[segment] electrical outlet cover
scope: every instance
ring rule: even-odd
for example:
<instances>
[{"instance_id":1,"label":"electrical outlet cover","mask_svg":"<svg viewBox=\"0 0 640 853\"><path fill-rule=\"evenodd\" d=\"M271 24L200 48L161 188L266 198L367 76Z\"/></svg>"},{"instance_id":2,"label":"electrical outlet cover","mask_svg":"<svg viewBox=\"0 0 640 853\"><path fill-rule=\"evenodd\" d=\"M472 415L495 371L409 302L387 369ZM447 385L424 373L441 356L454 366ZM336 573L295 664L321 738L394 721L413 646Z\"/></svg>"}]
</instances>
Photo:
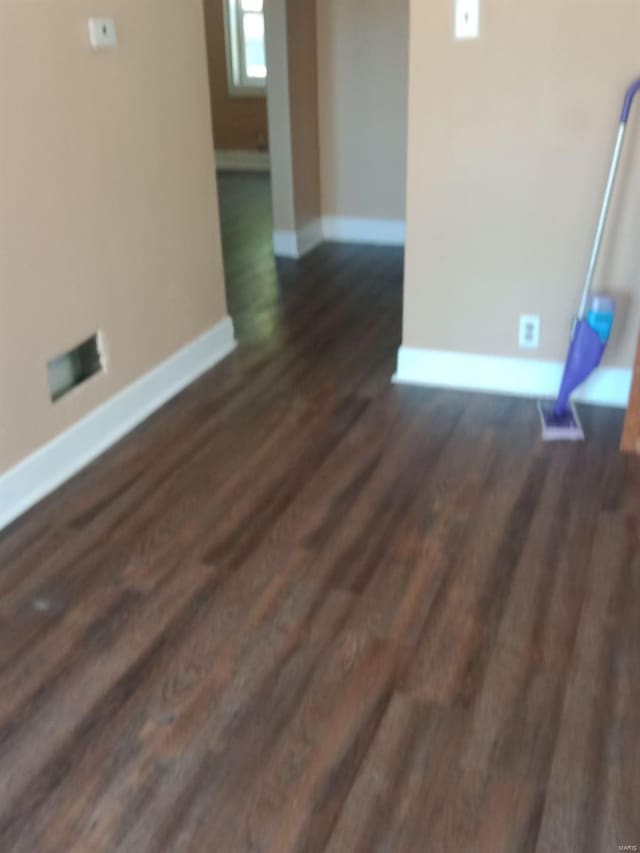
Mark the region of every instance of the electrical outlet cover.
<instances>
[{"instance_id":1,"label":"electrical outlet cover","mask_svg":"<svg viewBox=\"0 0 640 853\"><path fill-rule=\"evenodd\" d=\"M526 349L537 349L540 344L540 317L536 315L521 315L519 325L519 347Z\"/></svg>"}]
</instances>

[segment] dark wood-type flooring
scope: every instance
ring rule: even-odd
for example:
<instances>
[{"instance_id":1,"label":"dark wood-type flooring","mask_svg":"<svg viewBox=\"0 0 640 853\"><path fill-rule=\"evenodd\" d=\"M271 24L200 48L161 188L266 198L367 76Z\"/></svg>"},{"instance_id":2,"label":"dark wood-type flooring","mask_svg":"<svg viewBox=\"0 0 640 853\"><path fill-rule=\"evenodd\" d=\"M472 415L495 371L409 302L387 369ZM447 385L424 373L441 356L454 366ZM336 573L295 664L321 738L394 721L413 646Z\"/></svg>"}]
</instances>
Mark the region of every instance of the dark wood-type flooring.
<instances>
[{"instance_id":1,"label":"dark wood-type flooring","mask_svg":"<svg viewBox=\"0 0 640 853\"><path fill-rule=\"evenodd\" d=\"M230 307L240 339L239 349L81 475L0 536L0 850L26 853L128 851L399 853L472 850L493 853L615 851L619 844L640 844L640 460L617 453L624 413L583 409L589 441L577 446L543 446L533 402L391 385L401 328L402 252L395 249L326 244L298 263L272 261L267 183L263 177L222 176L220 182Z\"/></svg>"}]
</instances>

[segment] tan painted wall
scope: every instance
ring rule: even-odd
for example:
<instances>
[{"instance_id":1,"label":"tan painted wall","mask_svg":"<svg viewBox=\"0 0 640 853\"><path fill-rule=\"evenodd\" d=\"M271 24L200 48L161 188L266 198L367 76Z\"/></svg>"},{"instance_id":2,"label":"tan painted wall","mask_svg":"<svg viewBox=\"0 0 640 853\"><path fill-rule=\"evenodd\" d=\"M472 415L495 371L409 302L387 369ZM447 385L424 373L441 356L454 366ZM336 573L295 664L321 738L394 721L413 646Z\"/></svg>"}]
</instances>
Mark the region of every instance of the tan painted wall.
<instances>
[{"instance_id":1,"label":"tan painted wall","mask_svg":"<svg viewBox=\"0 0 640 853\"><path fill-rule=\"evenodd\" d=\"M322 206L324 215L404 220L405 216L408 64L408 34L409 0L319 0L317 6L318 26L320 142L321 154ZM423 5L431 5L432 0L423 0Z\"/></svg>"},{"instance_id":2,"label":"tan painted wall","mask_svg":"<svg viewBox=\"0 0 640 853\"><path fill-rule=\"evenodd\" d=\"M0 13L0 471L4 471L226 315L210 120L202 0L103 0L99 8L73 0L1 0ZM48 401L46 361L98 330L106 335L110 370L55 405ZM118 51L93 54L87 44L87 15L93 11L116 18L120 42Z\"/></svg>"},{"instance_id":3,"label":"tan painted wall","mask_svg":"<svg viewBox=\"0 0 640 853\"><path fill-rule=\"evenodd\" d=\"M269 0L266 17L266 38L268 81L269 120L273 224L275 231L299 231L310 222L319 218L321 213L319 144L318 131L318 102L315 0Z\"/></svg>"},{"instance_id":4,"label":"tan painted wall","mask_svg":"<svg viewBox=\"0 0 640 853\"><path fill-rule=\"evenodd\" d=\"M287 23L288 19L287 0L268 0L265 19L266 31L265 36L268 73L267 87L268 91L268 116L270 147L271 186L273 214L273 228L277 231L291 231L296 229L293 174L293 160L289 85L290 81L289 70Z\"/></svg>"},{"instance_id":5,"label":"tan painted wall","mask_svg":"<svg viewBox=\"0 0 640 853\"><path fill-rule=\"evenodd\" d=\"M226 58L223 0L204 0L208 51L209 74L211 93L211 103L216 144L217 150L246 150L266 148L268 141L266 97L257 97L233 96L229 94Z\"/></svg>"},{"instance_id":6,"label":"tan painted wall","mask_svg":"<svg viewBox=\"0 0 640 853\"><path fill-rule=\"evenodd\" d=\"M564 358L571 320L579 298L625 87L639 71L640 7L636 0L618 0L614 3L553 0L524 3L484 0L482 8L482 39L473 43L456 43L452 38L451 0L411 0L411 28L408 229L405 292L404 344L410 346L514 356L526 354L517 347L518 316L524 312L542 316L542 344L532 357ZM631 295L631 310L623 311L610 351L609 364L631 365L639 325L640 253L640 123L636 109L624 163L625 188L616 197L610 238L603 257L601 283Z\"/></svg>"},{"instance_id":7,"label":"tan painted wall","mask_svg":"<svg viewBox=\"0 0 640 853\"><path fill-rule=\"evenodd\" d=\"M288 0L287 8L289 83L290 109L291 113L294 203L297 230L319 217L321 208L319 129L317 34L316 29L316 0Z\"/></svg>"}]
</instances>

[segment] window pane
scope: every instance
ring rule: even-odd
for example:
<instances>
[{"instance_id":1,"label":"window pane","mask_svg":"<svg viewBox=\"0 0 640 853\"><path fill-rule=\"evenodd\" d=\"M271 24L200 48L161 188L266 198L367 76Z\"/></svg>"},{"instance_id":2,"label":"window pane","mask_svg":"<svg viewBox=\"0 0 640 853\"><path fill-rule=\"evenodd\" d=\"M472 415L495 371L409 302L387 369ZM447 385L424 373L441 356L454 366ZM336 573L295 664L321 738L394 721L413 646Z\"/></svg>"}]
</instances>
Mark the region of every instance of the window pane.
<instances>
[{"instance_id":1,"label":"window pane","mask_svg":"<svg viewBox=\"0 0 640 853\"><path fill-rule=\"evenodd\" d=\"M267 75L264 34L264 16L260 14L249 13L243 15L243 30L245 54L245 74L250 79L265 79Z\"/></svg>"},{"instance_id":2,"label":"window pane","mask_svg":"<svg viewBox=\"0 0 640 853\"><path fill-rule=\"evenodd\" d=\"M263 12L264 0L240 0L241 8L243 12Z\"/></svg>"}]
</instances>

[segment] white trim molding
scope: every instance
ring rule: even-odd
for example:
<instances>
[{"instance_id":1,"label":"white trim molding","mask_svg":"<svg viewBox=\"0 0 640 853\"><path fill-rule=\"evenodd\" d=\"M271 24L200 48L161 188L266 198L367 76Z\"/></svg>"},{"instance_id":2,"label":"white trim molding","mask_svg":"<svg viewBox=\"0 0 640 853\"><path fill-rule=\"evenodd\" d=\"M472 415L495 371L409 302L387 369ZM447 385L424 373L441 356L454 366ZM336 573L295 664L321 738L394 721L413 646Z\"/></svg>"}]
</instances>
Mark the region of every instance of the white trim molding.
<instances>
[{"instance_id":1,"label":"white trim molding","mask_svg":"<svg viewBox=\"0 0 640 853\"><path fill-rule=\"evenodd\" d=\"M376 245L401 246L405 244L406 234L406 226L404 221L362 218L350 218L334 216L324 216L322 222L322 230L325 240L336 242L349 242Z\"/></svg>"},{"instance_id":2,"label":"white trim molding","mask_svg":"<svg viewBox=\"0 0 640 853\"><path fill-rule=\"evenodd\" d=\"M514 358L405 347L401 347L398 354L397 372L392 380L399 384L431 386L535 398L552 398L558 393L564 367L563 363L523 358ZM600 367L576 392L575 397L577 401L591 404L624 408L628 405L632 379L632 369L613 367Z\"/></svg>"},{"instance_id":3,"label":"white trim molding","mask_svg":"<svg viewBox=\"0 0 640 853\"><path fill-rule=\"evenodd\" d=\"M404 246L406 230L404 221L371 219L360 219L337 217L324 217L310 223L299 231L274 231L273 236L274 254L278 257L298 259L324 241L354 243L369 245Z\"/></svg>"},{"instance_id":4,"label":"white trim molding","mask_svg":"<svg viewBox=\"0 0 640 853\"><path fill-rule=\"evenodd\" d=\"M0 476L0 530L56 489L132 430L170 399L230 353L236 345L232 320L227 317L94 410L61 434Z\"/></svg>"},{"instance_id":5,"label":"white trim molding","mask_svg":"<svg viewBox=\"0 0 640 853\"><path fill-rule=\"evenodd\" d=\"M323 242L323 237L322 224L321 220L317 219L309 223L297 232L297 239L299 255L301 257L314 249Z\"/></svg>"},{"instance_id":6,"label":"white trim molding","mask_svg":"<svg viewBox=\"0 0 640 853\"><path fill-rule=\"evenodd\" d=\"M262 172L266 173L270 172L270 157L269 152L265 151L251 150L216 150L215 155L217 170L221 171L242 172Z\"/></svg>"},{"instance_id":7,"label":"white trim molding","mask_svg":"<svg viewBox=\"0 0 640 853\"><path fill-rule=\"evenodd\" d=\"M273 246L274 256L279 257L293 259L297 259L300 257L298 247L297 233L294 231L274 230L273 235Z\"/></svg>"},{"instance_id":8,"label":"white trim molding","mask_svg":"<svg viewBox=\"0 0 640 853\"><path fill-rule=\"evenodd\" d=\"M299 259L318 246L323 240L322 225L320 220L314 220L298 231L288 231L278 230L273 232L273 240L274 256L292 259Z\"/></svg>"}]
</instances>

